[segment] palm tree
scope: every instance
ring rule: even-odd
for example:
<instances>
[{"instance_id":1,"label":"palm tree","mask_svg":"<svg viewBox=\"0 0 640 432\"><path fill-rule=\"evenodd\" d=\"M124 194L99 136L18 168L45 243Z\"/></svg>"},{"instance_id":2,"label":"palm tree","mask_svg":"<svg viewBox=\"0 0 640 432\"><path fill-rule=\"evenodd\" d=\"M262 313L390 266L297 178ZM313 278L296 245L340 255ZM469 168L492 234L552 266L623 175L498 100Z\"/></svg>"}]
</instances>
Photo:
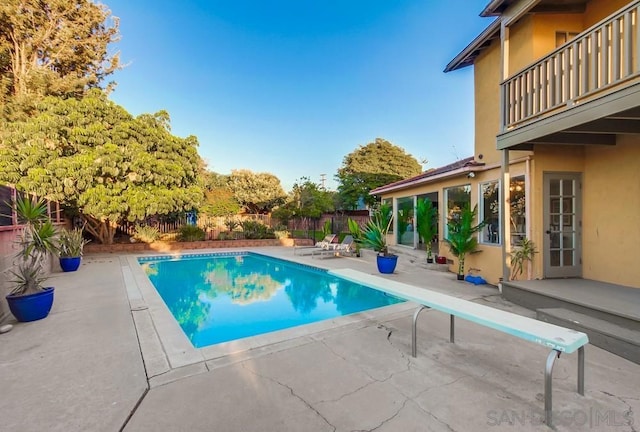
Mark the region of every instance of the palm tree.
<instances>
[{"instance_id":1,"label":"palm tree","mask_svg":"<svg viewBox=\"0 0 640 432\"><path fill-rule=\"evenodd\" d=\"M432 241L437 233L437 222L438 214L437 209L429 198L421 198L417 200L416 212L417 222L417 230L420 237L425 245L428 261L432 262Z\"/></svg>"},{"instance_id":2,"label":"palm tree","mask_svg":"<svg viewBox=\"0 0 640 432\"><path fill-rule=\"evenodd\" d=\"M477 205L471 210L468 203L460 212L452 216L448 223L448 235L445 240L448 244L452 254L458 258L458 274L459 278L464 275L465 258L467 254L475 252L478 244L477 233L483 229L486 224L484 220L476 225L473 224L477 214Z\"/></svg>"}]
</instances>

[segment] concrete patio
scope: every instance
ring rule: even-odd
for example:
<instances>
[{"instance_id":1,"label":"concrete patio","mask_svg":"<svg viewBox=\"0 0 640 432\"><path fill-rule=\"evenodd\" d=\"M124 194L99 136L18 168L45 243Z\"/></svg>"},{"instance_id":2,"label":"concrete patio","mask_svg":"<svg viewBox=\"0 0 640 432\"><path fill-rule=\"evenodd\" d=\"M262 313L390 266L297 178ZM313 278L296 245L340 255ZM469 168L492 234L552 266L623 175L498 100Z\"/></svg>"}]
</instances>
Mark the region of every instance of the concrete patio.
<instances>
[{"instance_id":1,"label":"concrete patio","mask_svg":"<svg viewBox=\"0 0 640 432\"><path fill-rule=\"evenodd\" d=\"M0 335L0 431L466 431L546 431L542 399L544 363L548 352L546 348L461 320L456 325L456 344L448 343L449 316L434 311L426 312L419 321L418 358L410 357L412 305L405 304L201 350L185 349L160 306L130 256L90 255L76 274L55 273L49 282L56 287L56 299L50 316L42 321L16 325L10 333ZM556 428L560 431L636 431L640 422L640 366L593 346L586 346L586 397L576 394L576 355L562 356L555 365L553 401ZM457 282L452 274L427 270L406 260L390 278L532 317L535 313L502 300L496 287ZM309 256L294 256L292 248L263 248L257 251L326 268L348 267L371 273L376 272L372 257L313 259Z\"/></svg>"}]
</instances>

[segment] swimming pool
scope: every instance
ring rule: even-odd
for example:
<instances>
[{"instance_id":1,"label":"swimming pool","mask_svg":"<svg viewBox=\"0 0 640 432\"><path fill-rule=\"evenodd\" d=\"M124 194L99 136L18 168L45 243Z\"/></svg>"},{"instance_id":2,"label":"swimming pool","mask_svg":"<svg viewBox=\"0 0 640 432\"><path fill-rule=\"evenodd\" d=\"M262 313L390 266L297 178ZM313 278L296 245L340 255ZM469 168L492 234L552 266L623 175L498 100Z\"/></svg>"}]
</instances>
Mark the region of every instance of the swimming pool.
<instances>
[{"instance_id":1,"label":"swimming pool","mask_svg":"<svg viewBox=\"0 0 640 432\"><path fill-rule=\"evenodd\" d=\"M402 302L401 300L374 289L329 275L324 270L250 252L227 254L208 254L188 255L175 259L168 257L145 257L138 260L153 285L193 346L198 348L302 325Z\"/></svg>"}]
</instances>

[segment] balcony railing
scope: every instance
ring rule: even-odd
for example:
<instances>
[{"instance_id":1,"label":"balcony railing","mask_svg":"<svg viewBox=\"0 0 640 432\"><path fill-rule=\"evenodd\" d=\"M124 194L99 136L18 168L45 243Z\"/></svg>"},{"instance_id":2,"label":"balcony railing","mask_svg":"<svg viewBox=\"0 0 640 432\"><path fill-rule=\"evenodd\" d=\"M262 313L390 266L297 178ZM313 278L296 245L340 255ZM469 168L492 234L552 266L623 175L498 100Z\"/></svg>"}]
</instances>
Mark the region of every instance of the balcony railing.
<instances>
[{"instance_id":1,"label":"balcony railing","mask_svg":"<svg viewBox=\"0 0 640 432\"><path fill-rule=\"evenodd\" d=\"M640 75L640 32L639 28L640 0L638 0L579 35L536 63L519 72L501 84L503 130L507 130L529 120L535 119L560 108L574 105L596 94Z\"/></svg>"}]
</instances>

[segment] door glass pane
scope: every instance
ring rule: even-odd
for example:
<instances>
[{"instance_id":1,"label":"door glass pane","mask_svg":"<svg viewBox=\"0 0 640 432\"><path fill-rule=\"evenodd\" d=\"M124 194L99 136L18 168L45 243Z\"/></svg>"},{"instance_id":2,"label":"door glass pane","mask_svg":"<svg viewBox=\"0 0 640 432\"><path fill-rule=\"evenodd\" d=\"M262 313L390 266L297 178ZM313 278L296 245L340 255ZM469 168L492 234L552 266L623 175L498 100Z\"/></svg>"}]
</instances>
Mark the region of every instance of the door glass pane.
<instances>
[{"instance_id":1,"label":"door glass pane","mask_svg":"<svg viewBox=\"0 0 640 432\"><path fill-rule=\"evenodd\" d=\"M553 267L559 267L560 265L560 252L556 250L550 252L550 265Z\"/></svg>"},{"instance_id":2,"label":"door glass pane","mask_svg":"<svg viewBox=\"0 0 640 432\"><path fill-rule=\"evenodd\" d=\"M567 213L574 213L573 198L563 198L562 201L562 212L566 214Z\"/></svg>"},{"instance_id":3,"label":"door glass pane","mask_svg":"<svg viewBox=\"0 0 640 432\"><path fill-rule=\"evenodd\" d=\"M550 194L553 195L560 195L560 181L555 179L550 181Z\"/></svg>"},{"instance_id":4,"label":"door glass pane","mask_svg":"<svg viewBox=\"0 0 640 432\"><path fill-rule=\"evenodd\" d=\"M414 229L415 225L414 216L414 201L413 197L406 197L397 199L397 213L396 217L397 231L397 243L402 245L413 246L414 244Z\"/></svg>"},{"instance_id":5,"label":"door glass pane","mask_svg":"<svg viewBox=\"0 0 640 432\"><path fill-rule=\"evenodd\" d=\"M569 234L563 236L562 239L563 237L562 247L566 249L572 249L574 246L573 236L570 232Z\"/></svg>"},{"instance_id":6,"label":"door glass pane","mask_svg":"<svg viewBox=\"0 0 640 432\"><path fill-rule=\"evenodd\" d=\"M563 253L563 265L566 266L570 266L574 265L573 252L573 250L564 250Z\"/></svg>"},{"instance_id":7,"label":"door glass pane","mask_svg":"<svg viewBox=\"0 0 640 432\"><path fill-rule=\"evenodd\" d=\"M446 212L445 216L445 238L448 234L448 223L451 219L459 217L460 213L465 206L470 206L471 188L471 184L453 187L445 189Z\"/></svg>"},{"instance_id":8,"label":"door glass pane","mask_svg":"<svg viewBox=\"0 0 640 432\"><path fill-rule=\"evenodd\" d=\"M573 191L574 185L574 181L572 180L568 180L564 179L566 180L562 180L562 194L566 196L567 195L574 195L574 189Z\"/></svg>"},{"instance_id":9,"label":"door glass pane","mask_svg":"<svg viewBox=\"0 0 640 432\"><path fill-rule=\"evenodd\" d=\"M480 202L480 214L482 218L486 223L485 227L482 232L481 238L481 242L495 244L499 243L500 210L499 193L499 185L497 181L481 184L481 191L482 199Z\"/></svg>"}]
</instances>

